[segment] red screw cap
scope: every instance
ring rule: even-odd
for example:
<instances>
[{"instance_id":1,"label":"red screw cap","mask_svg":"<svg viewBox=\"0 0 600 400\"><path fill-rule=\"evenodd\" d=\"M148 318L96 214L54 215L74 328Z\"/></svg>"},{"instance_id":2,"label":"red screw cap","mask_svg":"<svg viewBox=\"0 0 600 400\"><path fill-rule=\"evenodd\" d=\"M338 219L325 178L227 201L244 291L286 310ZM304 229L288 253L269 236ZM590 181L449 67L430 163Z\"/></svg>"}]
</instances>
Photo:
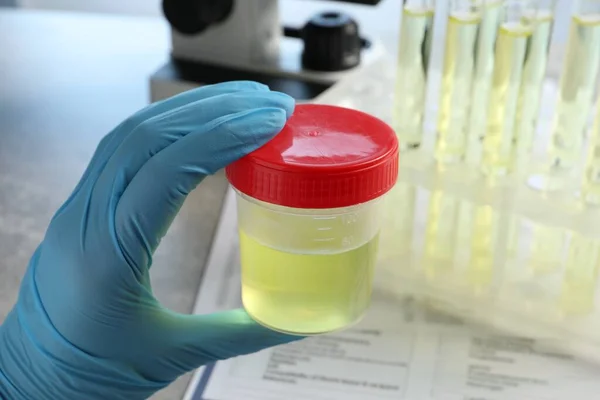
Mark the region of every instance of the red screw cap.
<instances>
[{"instance_id":1,"label":"red screw cap","mask_svg":"<svg viewBox=\"0 0 600 400\"><path fill-rule=\"evenodd\" d=\"M397 138L392 128L381 120L362 112L336 106L305 104L296 106L294 113L280 133L264 146L228 166L225 171L229 182L239 191L257 200L288 207L318 209L345 207L367 202L383 195L393 187L398 177L399 146Z\"/></svg>"}]
</instances>

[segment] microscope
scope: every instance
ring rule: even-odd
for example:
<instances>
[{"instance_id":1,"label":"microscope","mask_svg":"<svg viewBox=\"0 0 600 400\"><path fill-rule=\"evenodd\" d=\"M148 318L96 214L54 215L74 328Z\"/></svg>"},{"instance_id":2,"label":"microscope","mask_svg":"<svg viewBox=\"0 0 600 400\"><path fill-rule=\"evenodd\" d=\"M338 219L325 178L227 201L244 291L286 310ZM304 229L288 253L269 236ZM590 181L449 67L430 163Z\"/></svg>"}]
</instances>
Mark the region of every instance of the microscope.
<instances>
[{"instance_id":1,"label":"microscope","mask_svg":"<svg viewBox=\"0 0 600 400\"><path fill-rule=\"evenodd\" d=\"M234 80L252 80L268 85L272 90L281 91L293 97L299 102L310 102L352 71L377 59L384 52L377 42L361 36L359 24L352 16L334 9L314 15L302 26L282 26L280 15L280 0L162 0L163 13L171 28L171 59L151 76L151 101L157 101L199 86ZM381 0L328 0L329 3L341 2L372 6L378 5Z\"/></svg>"}]
</instances>

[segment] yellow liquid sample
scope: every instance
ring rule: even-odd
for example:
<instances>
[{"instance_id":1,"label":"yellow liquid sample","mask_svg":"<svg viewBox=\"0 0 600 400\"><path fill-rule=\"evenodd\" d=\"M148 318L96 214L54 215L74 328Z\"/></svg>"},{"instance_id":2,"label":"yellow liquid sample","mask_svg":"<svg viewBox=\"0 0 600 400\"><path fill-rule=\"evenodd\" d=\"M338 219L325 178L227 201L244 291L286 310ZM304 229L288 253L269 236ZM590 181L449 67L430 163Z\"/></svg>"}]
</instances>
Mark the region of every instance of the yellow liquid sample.
<instances>
[{"instance_id":1,"label":"yellow liquid sample","mask_svg":"<svg viewBox=\"0 0 600 400\"><path fill-rule=\"evenodd\" d=\"M594 144L590 151L591 155L585 170L584 182L582 192L583 199L588 203L594 205L600 205L600 144Z\"/></svg>"},{"instance_id":2,"label":"yellow liquid sample","mask_svg":"<svg viewBox=\"0 0 600 400\"><path fill-rule=\"evenodd\" d=\"M561 78L550 152L552 163L556 168L569 170L574 167L581 156L584 137L588 119L593 100L593 96L600 59L600 14L593 15L577 16L572 18L564 68Z\"/></svg>"},{"instance_id":3,"label":"yellow liquid sample","mask_svg":"<svg viewBox=\"0 0 600 400\"><path fill-rule=\"evenodd\" d=\"M522 171L530 161L529 157L532 149L539 113L541 91L547 66L551 34L553 26L553 15L551 11L540 11L536 19L533 31L530 37L522 78L517 110L517 118L515 134L515 162L514 166L517 171Z\"/></svg>"},{"instance_id":4,"label":"yellow liquid sample","mask_svg":"<svg viewBox=\"0 0 600 400\"><path fill-rule=\"evenodd\" d=\"M470 114L470 124L468 136L468 142L466 158L468 162L475 164L479 162L481 147L481 140L485 132L490 90L494 63L494 52L498 29L503 15L503 1L487 1L484 10L478 34L476 54L476 61L473 86L472 91L472 104Z\"/></svg>"},{"instance_id":5,"label":"yellow liquid sample","mask_svg":"<svg viewBox=\"0 0 600 400\"><path fill-rule=\"evenodd\" d=\"M582 189L582 198L587 202L594 205L600 204L600 106L596 113L595 119L588 146L588 153L586 161Z\"/></svg>"},{"instance_id":6,"label":"yellow liquid sample","mask_svg":"<svg viewBox=\"0 0 600 400\"><path fill-rule=\"evenodd\" d=\"M450 13L446 35L446 48L442 76L441 99L435 155L438 162L457 162L462 160L465 154L471 101L471 93L475 63L475 49L479 24L481 20L481 13L465 13Z\"/></svg>"},{"instance_id":7,"label":"yellow liquid sample","mask_svg":"<svg viewBox=\"0 0 600 400\"><path fill-rule=\"evenodd\" d=\"M459 207L459 203L457 199L441 192L433 192L429 201L428 218L426 227L425 248L425 263L427 275L431 278L435 278L441 273L452 271L457 239L457 224Z\"/></svg>"},{"instance_id":8,"label":"yellow liquid sample","mask_svg":"<svg viewBox=\"0 0 600 400\"><path fill-rule=\"evenodd\" d=\"M501 25L496 46L494 71L489 106L489 114L486 134L484 138L482 165L485 172L492 175L505 174L510 170L513 158L513 138L515 129L517 109L521 80L528 40L532 32L531 26L518 23L506 23Z\"/></svg>"},{"instance_id":9,"label":"yellow liquid sample","mask_svg":"<svg viewBox=\"0 0 600 400\"><path fill-rule=\"evenodd\" d=\"M468 271L468 280L476 289L482 289L486 287L491 283L494 271L494 262L495 248L497 241L500 222L498 217L491 206L480 206L473 211L471 242L471 256Z\"/></svg>"},{"instance_id":10,"label":"yellow liquid sample","mask_svg":"<svg viewBox=\"0 0 600 400\"><path fill-rule=\"evenodd\" d=\"M427 72L431 46L431 37L434 12L430 9L416 9L407 7L403 9L402 24L399 47L399 52L394 114L394 124L402 149L418 148L422 142L423 128L423 121L427 82Z\"/></svg>"},{"instance_id":11,"label":"yellow liquid sample","mask_svg":"<svg viewBox=\"0 0 600 400\"><path fill-rule=\"evenodd\" d=\"M529 264L532 270L537 274L541 274L553 272L562 265L563 257L563 252L565 241L565 233L564 229L541 225L535 225L532 234L532 245Z\"/></svg>"},{"instance_id":12,"label":"yellow liquid sample","mask_svg":"<svg viewBox=\"0 0 600 400\"><path fill-rule=\"evenodd\" d=\"M596 240L578 235L574 235L570 244L569 253L565 267L560 303L561 310L566 314L586 314L590 312L594 309L594 300L597 284L598 272L598 268L600 264L600 243Z\"/></svg>"},{"instance_id":13,"label":"yellow liquid sample","mask_svg":"<svg viewBox=\"0 0 600 400\"><path fill-rule=\"evenodd\" d=\"M362 246L352 250L335 254L303 254L291 253L267 247L240 231L240 247L242 279L242 300L247 313L259 323L275 330L292 334L307 335L330 332L344 328L358 321L366 311L370 303L375 262L377 257L378 235Z\"/></svg>"}]
</instances>

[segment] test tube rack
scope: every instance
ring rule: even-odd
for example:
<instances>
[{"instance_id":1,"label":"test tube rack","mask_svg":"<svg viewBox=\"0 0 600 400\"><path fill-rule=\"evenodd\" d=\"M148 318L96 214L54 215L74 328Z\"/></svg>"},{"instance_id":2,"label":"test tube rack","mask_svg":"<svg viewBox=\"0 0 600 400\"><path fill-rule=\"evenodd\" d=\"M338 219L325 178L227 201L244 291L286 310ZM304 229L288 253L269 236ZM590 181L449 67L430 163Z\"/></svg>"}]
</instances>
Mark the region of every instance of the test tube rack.
<instances>
[{"instance_id":1,"label":"test tube rack","mask_svg":"<svg viewBox=\"0 0 600 400\"><path fill-rule=\"evenodd\" d=\"M431 150L426 143L419 149L401 153L398 184L388 195L375 289L401 299L408 295L448 312L479 323L484 323L512 334L537 338L552 347L564 349L600 363L600 302L598 272L600 265L600 208L584 205L569 187L550 193L534 189L527 182L526 176L530 176L540 164L535 153L531 157L531 167L525 174L504 176L491 180L466 163L440 166L431 156ZM382 57L379 61L362 68L319 97L316 102L354 108L374 115L392 124L396 65L391 57ZM556 97L557 82L549 78L544 84L541 118L536 140L542 143L552 112L551 105ZM425 126L425 132L436 130L431 119ZM435 102L430 102L431 112L435 116Z\"/></svg>"}]
</instances>

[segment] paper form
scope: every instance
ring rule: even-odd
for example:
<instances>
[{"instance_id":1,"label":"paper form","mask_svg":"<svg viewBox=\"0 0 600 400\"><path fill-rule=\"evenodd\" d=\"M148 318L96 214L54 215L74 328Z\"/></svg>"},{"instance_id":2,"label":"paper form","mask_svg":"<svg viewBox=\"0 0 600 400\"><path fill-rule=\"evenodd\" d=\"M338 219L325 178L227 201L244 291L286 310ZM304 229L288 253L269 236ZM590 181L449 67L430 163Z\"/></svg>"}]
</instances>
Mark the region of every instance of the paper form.
<instances>
[{"instance_id":1,"label":"paper form","mask_svg":"<svg viewBox=\"0 0 600 400\"><path fill-rule=\"evenodd\" d=\"M410 299L401 300L390 298L375 288L373 303L367 315L359 324L345 331L310 338L250 355L224 361L197 371L184 400L473 400L579 400L596 398L600 392L600 367L577 360L569 354L552 352L532 339L511 337L469 325L456 318L432 310ZM240 307L239 274L234 203L230 192L225 205L224 215L215 240L216 245L209 261L195 311L201 313Z\"/></svg>"}]
</instances>

